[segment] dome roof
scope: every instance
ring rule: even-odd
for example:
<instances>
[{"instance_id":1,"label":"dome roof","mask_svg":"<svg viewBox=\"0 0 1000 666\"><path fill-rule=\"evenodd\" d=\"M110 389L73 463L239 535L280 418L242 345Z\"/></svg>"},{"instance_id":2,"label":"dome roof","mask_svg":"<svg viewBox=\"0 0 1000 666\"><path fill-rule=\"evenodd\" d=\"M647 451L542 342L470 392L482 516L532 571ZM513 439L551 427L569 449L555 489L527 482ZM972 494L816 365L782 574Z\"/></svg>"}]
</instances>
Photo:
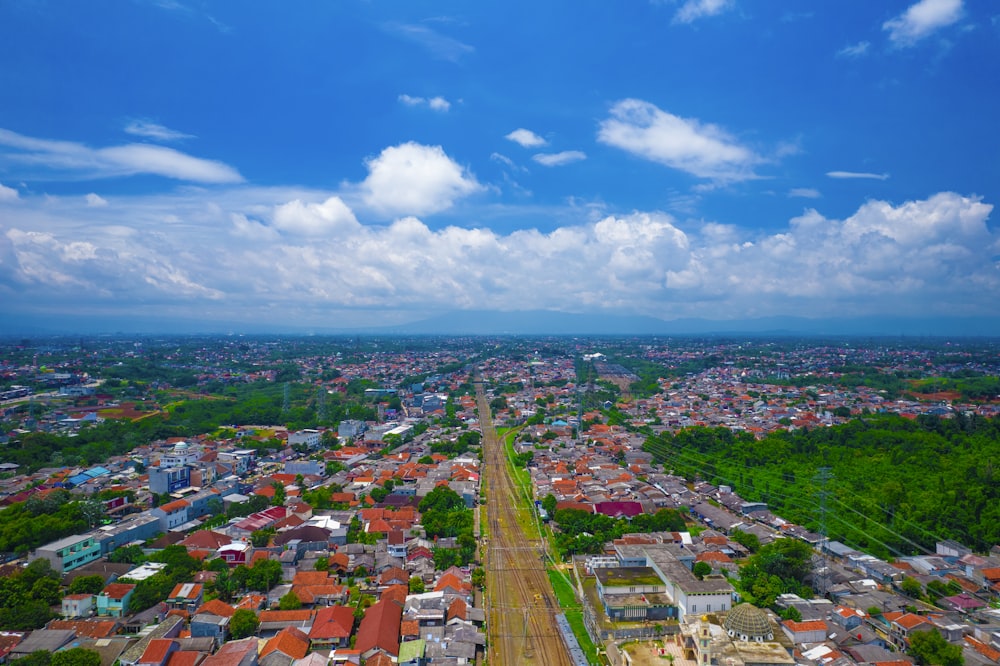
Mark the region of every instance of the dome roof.
<instances>
[{"instance_id":1,"label":"dome roof","mask_svg":"<svg viewBox=\"0 0 1000 666\"><path fill-rule=\"evenodd\" d=\"M189 450L189 446L186 442L182 441L181 442L177 442L173 448L175 452L183 452Z\"/></svg>"},{"instance_id":2,"label":"dome roof","mask_svg":"<svg viewBox=\"0 0 1000 666\"><path fill-rule=\"evenodd\" d=\"M759 641L773 639L773 631L767 612L748 603L736 605L727 615L723 624L729 636L741 640Z\"/></svg>"}]
</instances>

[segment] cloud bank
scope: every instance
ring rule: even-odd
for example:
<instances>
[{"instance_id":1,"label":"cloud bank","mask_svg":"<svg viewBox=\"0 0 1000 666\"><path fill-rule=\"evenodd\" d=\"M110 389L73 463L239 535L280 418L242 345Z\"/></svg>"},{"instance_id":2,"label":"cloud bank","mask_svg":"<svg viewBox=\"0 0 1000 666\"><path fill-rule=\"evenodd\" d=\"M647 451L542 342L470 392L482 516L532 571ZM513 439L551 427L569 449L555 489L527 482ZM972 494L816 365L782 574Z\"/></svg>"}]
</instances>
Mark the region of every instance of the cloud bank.
<instances>
[{"instance_id":1,"label":"cloud bank","mask_svg":"<svg viewBox=\"0 0 1000 666\"><path fill-rule=\"evenodd\" d=\"M668 319L687 316L743 318L796 312L803 316L992 314L1000 297L1000 235L986 224L993 207L975 197L946 192L897 205L871 200L845 219L831 219L812 209L767 234L716 223L684 225L668 214L651 210L606 216L548 230L526 229L503 233L475 226L433 228L414 215L403 215L384 225L362 224L342 198L331 193L238 189L222 193L200 192L145 198L116 198L113 206L90 208L79 198L23 197L0 202L0 297L12 307L35 308L71 303L77 308L164 308L237 321L279 316L301 318L303 324L337 326L329 312L362 309L367 312L408 312L415 319L428 310L487 309L633 312ZM415 148L405 144L379 156L373 174ZM455 183L467 183L460 171L442 179L445 200L454 195ZM451 161L433 148L421 147L414 153L442 166ZM419 200L412 208L439 206L442 199Z\"/></svg>"}]
</instances>

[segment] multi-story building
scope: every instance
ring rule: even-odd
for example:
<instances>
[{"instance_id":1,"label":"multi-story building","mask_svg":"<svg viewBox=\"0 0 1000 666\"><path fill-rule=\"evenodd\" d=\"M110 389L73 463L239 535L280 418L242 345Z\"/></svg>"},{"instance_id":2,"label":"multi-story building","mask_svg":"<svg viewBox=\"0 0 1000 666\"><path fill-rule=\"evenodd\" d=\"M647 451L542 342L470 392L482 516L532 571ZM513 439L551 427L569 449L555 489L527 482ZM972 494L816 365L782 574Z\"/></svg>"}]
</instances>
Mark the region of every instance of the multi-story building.
<instances>
[{"instance_id":1,"label":"multi-story building","mask_svg":"<svg viewBox=\"0 0 1000 666\"><path fill-rule=\"evenodd\" d=\"M88 534L71 536L50 543L36 549L31 559L47 559L55 571L60 573L74 569L99 559L102 555L101 546L97 538L92 532Z\"/></svg>"}]
</instances>

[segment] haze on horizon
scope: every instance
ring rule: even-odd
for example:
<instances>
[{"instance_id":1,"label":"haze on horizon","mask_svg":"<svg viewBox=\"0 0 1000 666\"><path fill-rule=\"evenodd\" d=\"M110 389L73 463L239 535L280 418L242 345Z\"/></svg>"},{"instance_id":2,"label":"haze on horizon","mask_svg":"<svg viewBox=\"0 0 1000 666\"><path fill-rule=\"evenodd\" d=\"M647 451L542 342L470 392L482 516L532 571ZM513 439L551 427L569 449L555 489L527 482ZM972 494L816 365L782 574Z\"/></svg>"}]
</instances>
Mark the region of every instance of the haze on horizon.
<instances>
[{"instance_id":1,"label":"haze on horizon","mask_svg":"<svg viewBox=\"0 0 1000 666\"><path fill-rule=\"evenodd\" d=\"M0 168L0 318L8 320L176 321L261 328L262 323L334 329L411 323L454 311L544 311L723 321L772 318L996 321L1000 299L1000 236L994 211L1000 174L999 93L989 63L1000 62L1000 18L988 5L960 0L910 0L803 7L800 3L739 0L656 0L620 5L558 2L471 6L464 3L298 3L290 7L256 0L231 6L164 0L94 5L51 0L0 4Z\"/></svg>"}]
</instances>

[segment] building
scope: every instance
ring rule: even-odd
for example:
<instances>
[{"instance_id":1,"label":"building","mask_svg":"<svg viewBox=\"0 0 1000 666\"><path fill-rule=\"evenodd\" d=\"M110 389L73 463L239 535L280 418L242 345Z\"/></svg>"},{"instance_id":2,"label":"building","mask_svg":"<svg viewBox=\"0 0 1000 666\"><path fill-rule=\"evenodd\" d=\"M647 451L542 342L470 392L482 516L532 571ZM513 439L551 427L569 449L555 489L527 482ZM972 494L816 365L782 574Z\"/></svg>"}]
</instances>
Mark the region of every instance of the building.
<instances>
[{"instance_id":1,"label":"building","mask_svg":"<svg viewBox=\"0 0 1000 666\"><path fill-rule=\"evenodd\" d=\"M191 468L187 466L177 466L167 467L162 465L159 467L154 467L148 468L149 486L151 492L159 495L172 493L191 486Z\"/></svg>"},{"instance_id":2,"label":"building","mask_svg":"<svg viewBox=\"0 0 1000 666\"><path fill-rule=\"evenodd\" d=\"M97 560L102 556L101 544L93 533L71 536L50 543L36 549L30 560L47 559L57 573L62 573L80 567Z\"/></svg>"},{"instance_id":3,"label":"building","mask_svg":"<svg viewBox=\"0 0 1000 666\"><path fill-rule=\"evenodd\" d=\"M306 429L295 432L289 434L287 442L289 446L303 445L310 450L318 449L320 445L321 435L320 431L313 429Z\"/></svg>"},{"instance_id":4,"label":"building","mask_svg":"<svg viewBox=\"0 0 1000 666\"><path fill-rule=\"evenodd\" d=\"M682 624L676 639L683 650L685 658L694 661L701 666L712 664L725 664L729 666L791 666L796 663L792 655L794 646L771 619L767 612L748 604L740 604L727 613L705 614Z\"/></svg>"},{"instance_id":5,"label":"building","mask_svg":"<svg viewBox=\"0 0 1000 666\"><path fill-rule=\"evenodd\" d=\"M190 503L185 500L174 500L151 510L150 514L156 517L159 521L160 529L165 532L185 524L189 520L188 511L190 507Z\"/></svg>"},{"instance_id":6,"label":"building","mask_svg":"<svg viewBox=\"0 0 1000 666\"><path fill-rule=\"evenodd\" d=\"M97 614L100 616L123 617L127 611L129 602L137 585L122 583L110 583L97 596Z\"/></svg>"}]
</instances>

